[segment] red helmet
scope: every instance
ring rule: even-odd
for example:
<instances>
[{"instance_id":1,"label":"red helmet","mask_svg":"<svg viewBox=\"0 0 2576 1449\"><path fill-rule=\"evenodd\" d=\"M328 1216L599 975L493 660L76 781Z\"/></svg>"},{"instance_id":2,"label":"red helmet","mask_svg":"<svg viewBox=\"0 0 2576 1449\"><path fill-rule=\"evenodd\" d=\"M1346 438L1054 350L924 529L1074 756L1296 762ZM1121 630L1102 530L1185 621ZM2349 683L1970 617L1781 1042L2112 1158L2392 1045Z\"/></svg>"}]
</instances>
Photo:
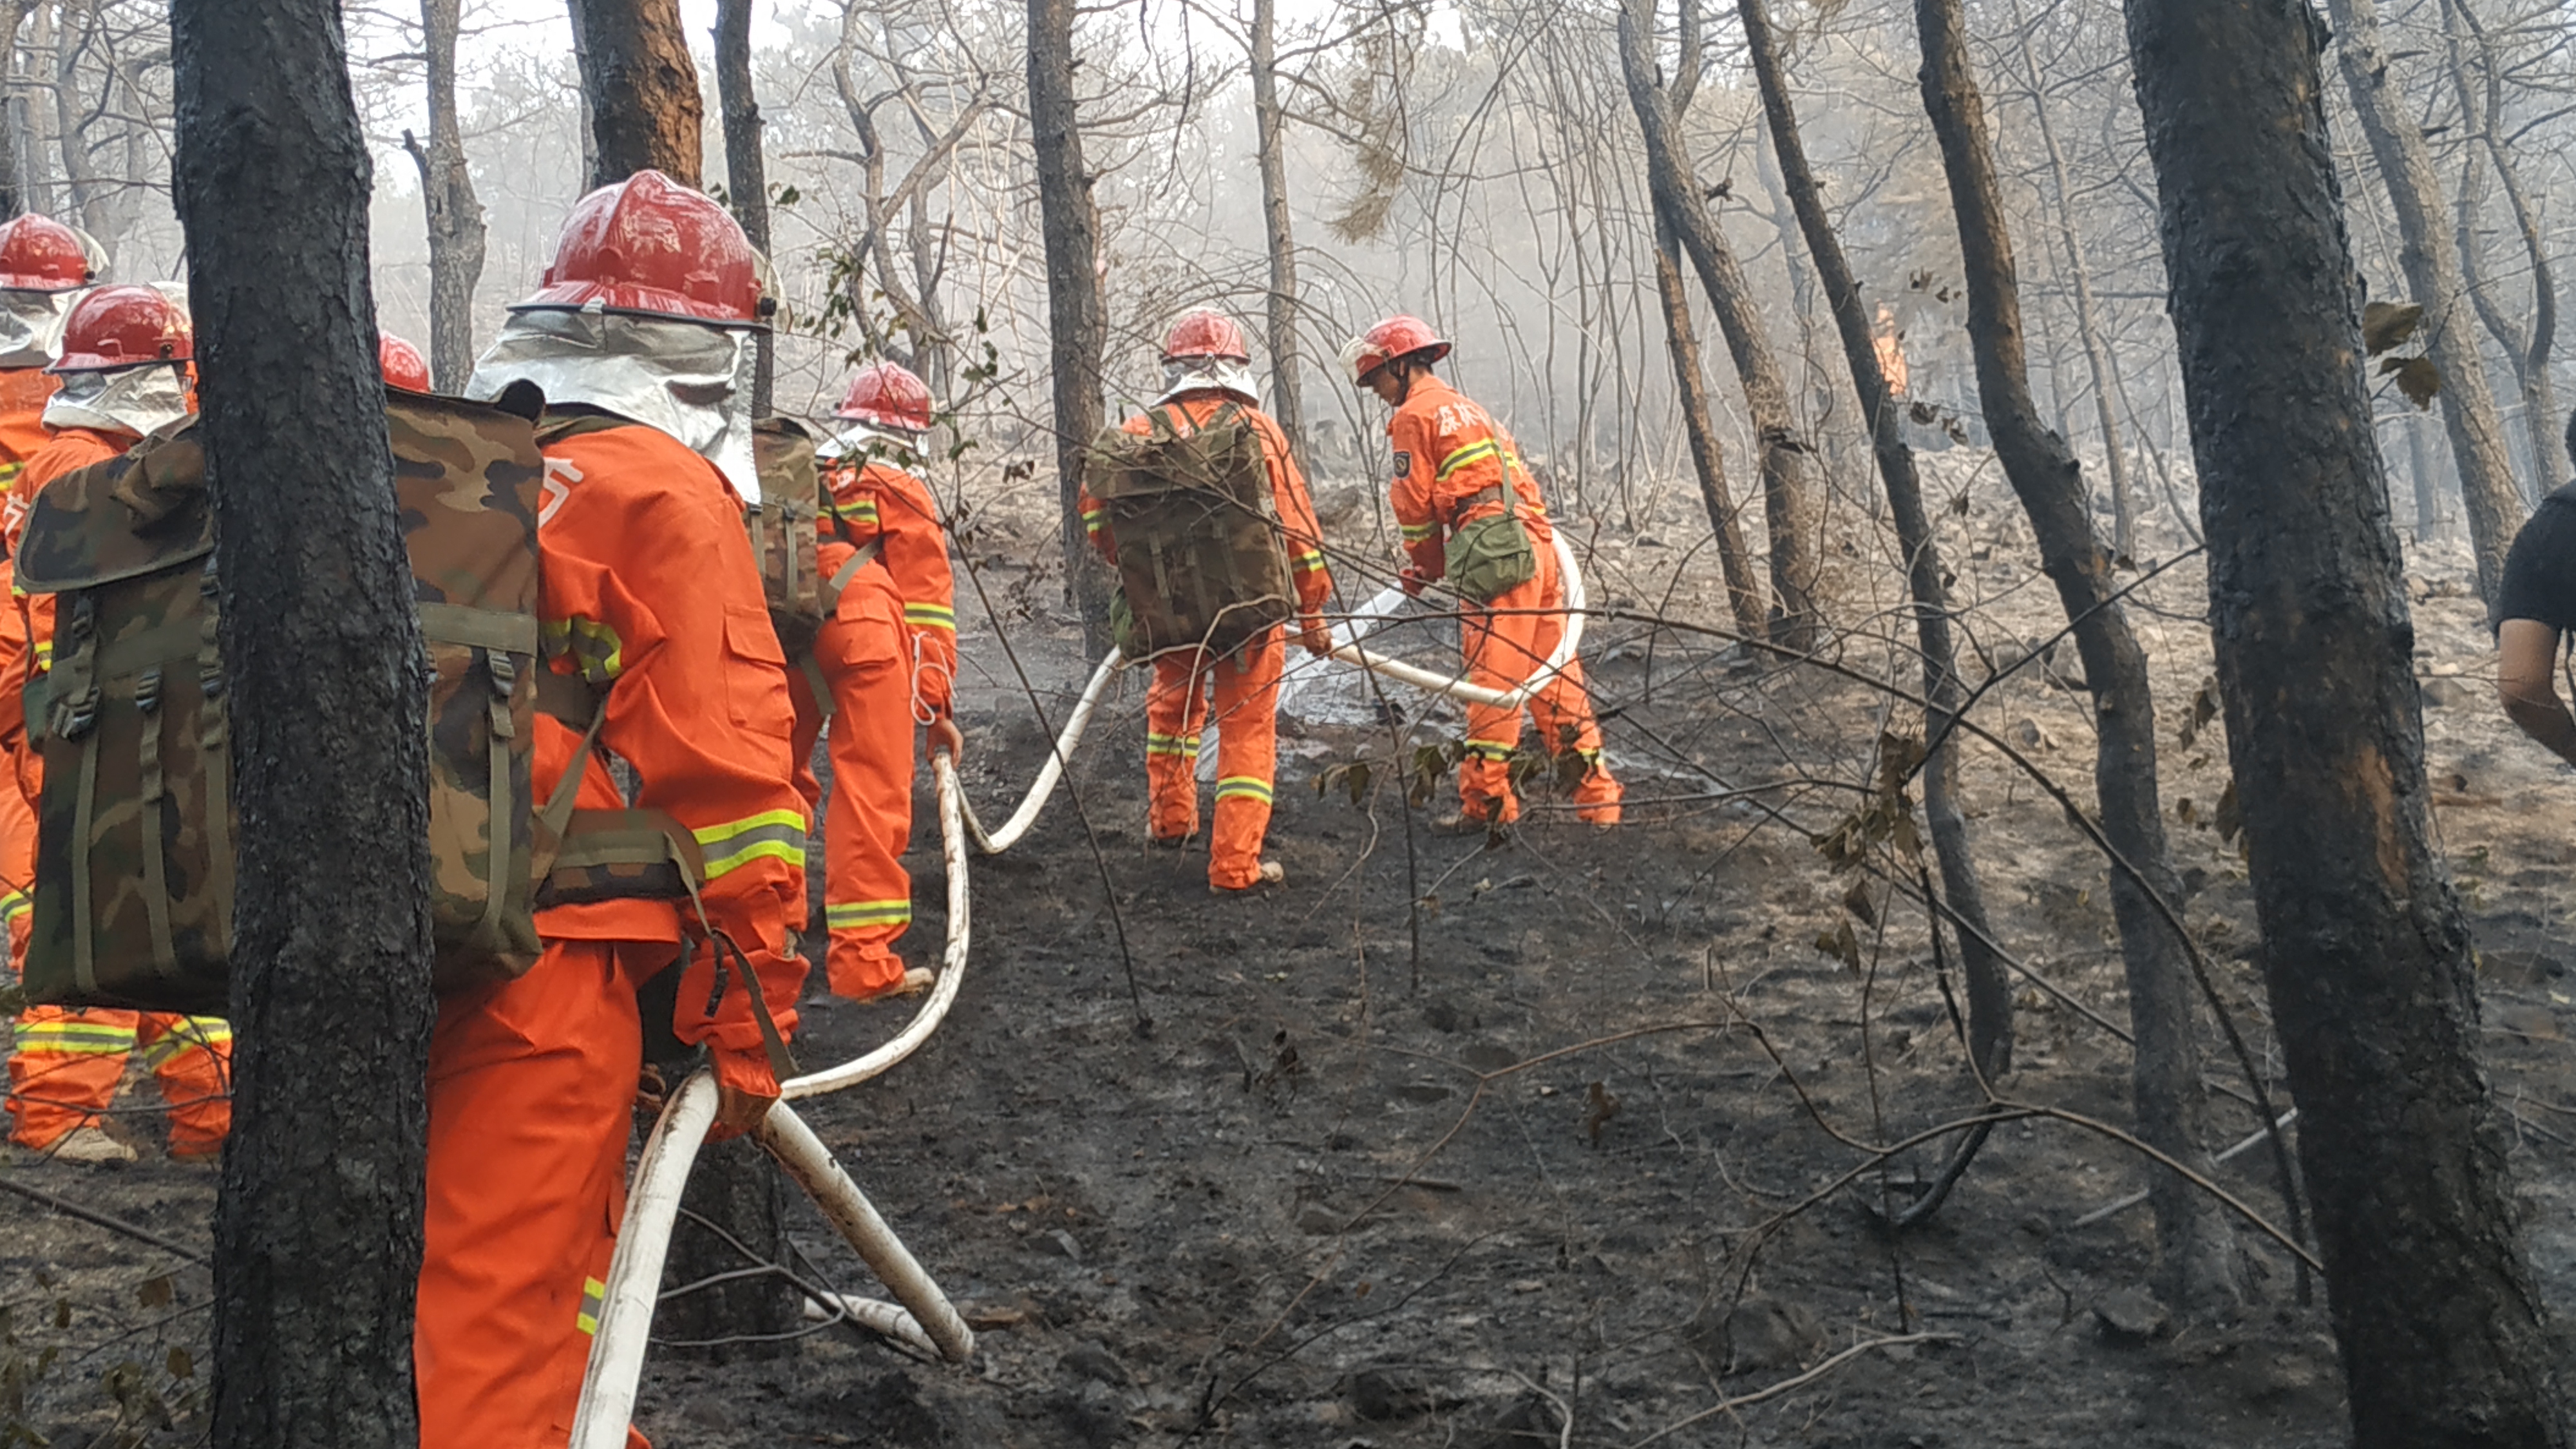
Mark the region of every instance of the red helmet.
<instances>
[{"instance_id":1,"label":"red helmet","mask_svg":"<svg viewBox=\"0 0 2576 1449\"><path fill-rule=\"evenodd\" d=\"M410 392L427 393L434 391L428 364L417 348L402 337L379 330L379 353L380 371L386 386Z\"/></svg>"},{"instance_id":2,"label":"red helmet","mask_svg":"<svg viewBox=\"0 0 2576 1449\"><path fill-rule=\"evenodd\" d=\"M45 370L54 373L109 371L151 363L193 360L192 330L187 311L159 289L148 285L112 285L89 290L74 303L66 317L61 356Z\"/></svg>"},{"instance_id":3,"label":"red helmet","mask_svg":"<svg viewBox=\"0 0 2576 1449\"><path fill-rule=\"evenodd\" d=\"M91 278L89 259L77 232L43 215L24 214L0 223L0 289L43 292L73 291L88 285Z\"/></svg>"},{"instance_id":4,"label":"red helmet","mask_svg":"<svg viewBox=\"0 0 2576 1449\"><path fill-rule=\"evenodd\" d=\"M859 370L835 416L918 433L928 431L932 422L931 396L923 381L907 369L891 362L880 362Z\"/></svg>"},{"instance_id":5,"label":"red helmet","mask_svg":"<svg viewBox=\"0 0 2576 1449\"><path fill-rule=\"evenodd\" d=\"M1246 361L1250 359L1249 346L1243 328L1233 319L1215 310L1201 309L1186 314L1173 324L1163 343L1161 357L1166 361L1190 357L1210 357Z\"/></svg>"},{"instance_id":6,"label":"red helmet","mask_svg":"<svg viewBox=\"0 0 2576 1449\"><path fill-rule=\"evenodd\" d=\"M1428 324L1413 316L1400 314L1382 320L1345 344L1339 357L1354 386L1364 384L1369 375L1391 360L1418 355L1425 361L1437 361L1449 354L1452 344L1437 335Z\"/></svg>"},{"instance_id":7,"label":"red helmet","mask_svg":"<svg viewBox=\"0 0 2576 1449\"><path fill-rule=\"evenodd\" d=\"M649 168L585 196L575 205L562 230L554 260L544 272L540 289L519 307L580 309L596 302L608 308L722 325L747 325L759 322L758 258L737 221L713 199Z\"/></svg>"}]
</instances>

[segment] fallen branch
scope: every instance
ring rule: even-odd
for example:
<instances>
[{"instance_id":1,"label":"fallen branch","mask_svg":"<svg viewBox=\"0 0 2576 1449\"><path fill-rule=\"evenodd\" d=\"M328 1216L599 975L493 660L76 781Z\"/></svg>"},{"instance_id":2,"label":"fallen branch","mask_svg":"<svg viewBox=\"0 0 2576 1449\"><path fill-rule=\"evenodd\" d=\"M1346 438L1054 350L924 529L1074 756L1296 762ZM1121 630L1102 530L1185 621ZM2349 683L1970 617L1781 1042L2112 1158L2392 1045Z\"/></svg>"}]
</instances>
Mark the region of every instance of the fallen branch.
<instances>
[{"instance_id":1,"label":"fallen branch","mask_svg":"<svg viewBox=\"0 0 2576 1449\"><path fill-rule=\"evenodd\" d=\"M209 1261L205 1255L122 1219L84 1207L56 1195L6 1177L0 1177L0 1189L39 1203L65 1215L120 1234L202 1265Z\"/></svg>"},{"instance_id":2,"label":"fallen branch","mask_svg":"<svg viewBox=\"0 0 2576 1449\"><path fill-rule=\"evenodd\" d=\"M1691 1415L1630 1444L1626 1449L1640 1449L1714 1416L1762 1402L1808 1384L1846 1363L1872 1350L1929 1342L1959 1342L1959 1334L1917 1333L1882 1337L1860 1342L1830 1357L1807 1371L1754 1392L1727 1399Z\"/></svg>"}]
</instances>

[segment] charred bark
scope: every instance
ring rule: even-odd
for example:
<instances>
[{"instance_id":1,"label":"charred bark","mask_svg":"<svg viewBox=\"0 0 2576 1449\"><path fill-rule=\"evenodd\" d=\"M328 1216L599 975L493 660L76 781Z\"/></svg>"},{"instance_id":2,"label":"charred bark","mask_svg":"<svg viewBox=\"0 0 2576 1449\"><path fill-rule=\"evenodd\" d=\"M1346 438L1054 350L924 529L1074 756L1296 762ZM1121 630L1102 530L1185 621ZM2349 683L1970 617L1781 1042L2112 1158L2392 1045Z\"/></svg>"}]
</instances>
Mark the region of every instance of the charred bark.
<instances>
[{"instance_id":1,"label":"charred bark","mask_svg":"<svg viewBox=\"0 0 2576 1449\"><path fill-rule=\"evenodd\" d=\"M1078 10L1074 0L1028 0L1029 113L1036 156L1048 283L1054 423L1061 503L1060 540L1066 571L1067 601L1081 616L1092 653L1105 649L1109 581L1089 548L1080 517L1079 494L1086 451L1103 424L1102 373L1107 327L1099 291L1098 222L1091 175L1085 167L1074 86L1073 30Z\"/></svg>"},{"instance_id":2,"label":"charred bark","mask_svg":"<svg viewBox=\"0 0 2576 1449\"><path fill-rule=\"evenodd\" d=\"M472 301L485 259L486 227L461 140L456 91L456 58L462 0L421 0L429 138L424 145L407 129L403 143L419 171L425 207L431 283L429 357L434 383L441 392L461 393L471 373L476 353L472 333Z\"/></svg>"},{"instance_id":3,"label":"charred bark","mask_svg":"<svg viewBox=\"0 0 2576 1449\"><path fill-rule=\"evenodd\" d=\"M2209 547L2210 623L2274 1018L2303 1117L2299 1137L2359 1449L2559 1449L2570 1442L2556 1380L2562 1350L2523 1256L2508 1156L2510 1136L2477 1061L2478 1011L2470 930L2432 834L2407 595L2362 378L2359 294L2321 101L2321 29L2302 0L2187 6L2139 0L2127 12L2133 72L2161 197L2161 228Z\"/></svg>"},{"instance_id":4,"label":"charred bark","mask_svg":"<svg viewBox=\"0 0 2576 1449\"><path fill-rule=\"evenodd\" d=\"M1960 235L1971 341L1981 403L1999 462L2031 523L2042 561L2066 612L2094 695L2097 732L2096 791L2103 834L2138 875L2113 869L2109 890L2121 940L2135 1046L2132 1084L2137 1134L2183 1164L2205 1165L2205 1100L2186 946L2148 891L2168 903L2182 899L2163 831L2159 802L2153 701L2146 660L2116 596L2110 557L2094 533L2079 466L2062 437L2043 424L2029 388L2015 265L1980 91L1969 66L1962 0L1916 0L1923 59L1919 84L1942 155ZM2218 1204L2173 1172L2153 1171L2148 1185L2157 1228L2160 1292L2178 1316L2225 1310L2238 1303L2243 1289L2232 1231Z\"/></svg>"},{"instance_id":5,"label":"charred bark","mask_svg":"<svg viewBox=\"0 0 2576 1449\"><path fill-rule=\"evenodd\" d=\"M1722 444L1716 432L1696 330L1682 274L1680 244L1660 214L1656 218L1656 280L1684 423L1695 474L1720 556L1732 617L1742 634L1759 638L1767 632L1764 590L1747 557L1737 509L1726 483Z\"/></svg>"},{"instance_id":6,"label":"charred bark","mask_svg":"<svg viewBox=\"0 0 2576 1449\"><path fill-rule=\"evenodd\" d=\"M1822 619L1816 592L1818 567L1815 508L1805 462L1813 451L1797 425L1789 393L1746 278L1713 215L1684 145L1671 98L1658 83L1654 58L1653 0L1623 0L1618 26L1619 48L1627 92L1644 136L1653 204L1687 252L1708 294L1741 381L1756 438L1758 470L1764 493L1773 604L1772 638L1793 648L1809 648L1819 635Z\"/></svg>"},{"instance_id":7,"label":"charred bark","mask_svg":"<svg viewBox=\"0 0 2576 1449\"><path fill-rule=\"evenodd\" d=\"M2113 502L2115 552L2122 557L2134 557L2136 516L2127 462L2116 417L2117 391L2081 236L2073 216L2068 168L2051 120L2046 86L2030 46L2028 28L2017 0L2013 7L2018 50L2030 88L2035 122L2050 168L2059 241L2068 261L2080 342L2085 354L2105 451L2105 471Z\"/></svg>"},{"instance_id":8,"label":"charred bark","mask_svg":"<svg viewBox=\"0 0 2576 1449\"><path fill-rule=\"evenodd\" d=\"M701 185L703 108L694 63L688 51L677 0L577 0L572 9L593 149L591 187L611 185L645 169L656 169L691 187Z\"/></svg>"},{"instance_id":9,"label":"charred bark","mask_svg":"<svg viewBox=\"0 0 2576 1449\"><path fill-rule=\"evenodd\" d=\"M1954 725L1964 694L1957 668L1944 567L1924 502L1913 454L1903 440L1901 408L1883 372L1862 293L1828 215L1803 145L1775 35L1762 0L1737 1L1781 176L1828 299L1905 560L1924 675L1928 751L1922 774L1928 828L1949 906L1955 916L1969 998L1969 1048L1988 1081L2010 1070L2013 1033L2011 994L1986 911L1967 820L1957 800L1957 742Z\"/></svg>"},{"instance_id":10,"label":"charred bark","mask_svg":"<svg viewBox=\"0 0 2576 1449\"><path fill-rule=\"evenodd\" d=\"M2443 194L2410 105L2400 93L2379 33L2375 0L2327 0L2339 38L2338 57L2358 121L2372 150L2400 232L2400 263L2415 301L2425 309L2419 329L2427 355L2441 373L2440 406L2458 470L2482 597L2493 610L2507 551L2525 513L2525 501L2516 488L2504 433L2468 313L2460 264L2452 234L2442 221Z\"/></svg>"},{"instance_id":11,"label":"charred bark","mask_svg":"<svg viewBox=\"0 0 2576 1449\"><path fill-rule=\"evenodd\" d=\"M1298 288L1294 238L1284 159L1285 112L1277 92L1276 33L1276 0L1255 0L1249 50L1269 276L1265 305L1265 337L1272 380L1271 414L1300 452L1304 449L1302 398L1298 369L1299 352L1295 310Z\"/></svg>"},{"instance_id":12,"label":"charred bark","mask_svg":"<svg viewBox=\"0 0 2576 1449\"><path fill-rule=\"evenodd\" d=\"M718 92L725 146L730 209L753 247L766 258L771 250L768 195L762 142L764 125L757 103L751 65L750 0L718 0L714 37ZM767 416L773 411L775 360L772 334L765 331L755 334L755 369L752 404L754 416Z\"/></svg>"},{"instance_id":13,"label":"charred bark","mask_svg":"<svg viewBox=\"0 0 2576 1449\"><path fill-rule=\"evenodd\" d=\"M336 0L177 0L170 9L175 73L176 207L185 234L201 379L202 437L222 558L220 597L239 832L232 988L234 1117L215 1222L213 1443L221 1449L408 1445L416 1437L411 1328L422 1247L428 1047L435 1011L430 983L425 692L406 556L394 505L369 274L370 156L354 110Z\"/></svg>"}]
</instances>

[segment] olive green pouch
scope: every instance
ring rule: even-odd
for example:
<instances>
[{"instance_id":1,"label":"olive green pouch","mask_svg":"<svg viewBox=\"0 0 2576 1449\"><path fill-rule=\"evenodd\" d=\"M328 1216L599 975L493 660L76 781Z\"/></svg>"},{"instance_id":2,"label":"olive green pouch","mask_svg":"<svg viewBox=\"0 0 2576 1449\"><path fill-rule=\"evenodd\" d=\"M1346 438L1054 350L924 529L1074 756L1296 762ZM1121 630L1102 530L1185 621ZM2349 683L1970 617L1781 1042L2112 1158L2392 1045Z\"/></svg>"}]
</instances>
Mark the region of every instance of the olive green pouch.
<instances>
[{"instance_id":1,"label":"olive green pouch","mask_svg":"<svg viewBox=\"0 0 2576 1449\"><path fill-rule=\"evenodd\" d=\"M1448 584L1466 598L1483 605L1537 576L1537 562L1533 541L1516 508L1458 525L1446 543L1445 572Z\"/></svg>"}]
</instances>

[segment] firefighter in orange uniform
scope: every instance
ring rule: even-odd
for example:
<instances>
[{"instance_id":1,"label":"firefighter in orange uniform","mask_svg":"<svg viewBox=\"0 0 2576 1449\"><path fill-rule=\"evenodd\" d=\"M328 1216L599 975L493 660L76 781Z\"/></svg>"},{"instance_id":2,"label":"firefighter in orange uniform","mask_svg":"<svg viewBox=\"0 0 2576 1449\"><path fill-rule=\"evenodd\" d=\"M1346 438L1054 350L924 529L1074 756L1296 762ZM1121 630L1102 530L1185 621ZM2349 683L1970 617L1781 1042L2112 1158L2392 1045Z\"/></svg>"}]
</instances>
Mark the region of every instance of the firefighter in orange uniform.
<instances>
[{"instance_id":1,"label":"firefighter in orange uniform","mask_svg":"<svg viewBox=\"0 0 2576 1449\"><path fill-rule=\"evenodd\" d=\"M21 1013L10 1071L13 1141L69 1162L106 1163L133 1161L135 1150L102 1130L97 1119L109 1109L129 1055L139 1047L170 1109L170 1155L211 1161L229 1130L229 1027L218 1018L117 1010L34 1006ZM52 438L26 462L14 483L5 515L6 544L14 552L34 498L53 478L121 456L147 433L185 416L194 407L191 381L192 337L185 308L161 288L107 285L81 295L65 319L60 358L50 366L60 383L41 416ZM0 694L19 699L31 673L40 680L50 669L54 617L53 596L18 596L14 602L31 646L0 679ZM18 786L29 803L40 799L43 770L33 741L22 736L16 758Z\"/></svg>"},{"instance_id":2,"label":"firefighter in orange uniform","mask_svg":"<svg viewBox=\"0 0 2576 1449\"><path fill-rule=\"evenodd\" d=\"M1196 833L1199 821L1196 763L1202 729L1212 711L1219 733L1219 764L1209 869L1211 889L1236 892L1284 878L1280 864L1260 858L1273 801L1277 696L1284 665L1285 624L1259 634L1222 658L1184 649L1157 655L1147 697L1149 834L1157 843L1177 845ZM1148 411L1122 424L1128 433L1150 437L1155 414L1171 419L1176 432L1203 426L1227 407L1237 408L1260 442L1295 584L1300 642L1314 655L1328 653L1331 639L1321 615L1332 592L1313 506L1283 430L1261 410L1245 333L1232 318L1201 309L1181 317L1168 332L1162 351L1167 388ZM1115 565L1116 547L1103 505L1086 491L1079 499L1085 528L1094 546Z\"/></svg>"},{"instance_id":3,"label":"firefighter in orange uniform","mask_svg":"<svg viewBox=\"0 0 2576 1449\"><path fill-rule=\"evenodd\" d=\"M27 213L0 223L0 497L8 494L24 464L49 440L41 419L44 407L59 385L57 376L47 371L73 294L93 281L92 267L78 232L46 217ZM37 828L34 804L19 791L13 778L0 782L0 924L5 924L12 963L23 958L29 927ZM0 608L0 676L21 670L27 646L23 621L15 608ZM13 761L24 748L21 698L11 691L0 697L0 756ZM0 558L0 597L15 593L10 561Z\"/></svg>"},{"instance_id":4,"label":"firefighter in orange uniform","mask_svg":"<svg viewBox=\"0 0 2576 1449\"><path fill-rule=\"evenodd\" d=\"M805 810L792 781L789 683L742 520L743 494L755 489L746 401L750 334L760 326L756 257L735 221L707 196L648 169L576 203L539 290L518 306L476 368L468 394L489 399L522 379L543 388L550 409L538 435L547 466L539 518L543 645L556 696L577 683L605 704L594 745L560 704L539 717L533 789L544 800L565 770L581 770L580 807L618 808L607 757L627 760L638 779L635 807L668 812L699 844L706 920L748 960L711 948L687 901L615 899L548 906L537 917L546 952L523 978L445 997L431 1047L426 1238L414 1339L423 1449L551 1449L567 1442L610 1263L641 1061L639 983L667 968L681 970L673 1029L682 1043L704 1045L719 1094L716 1136L752 1131L777 1098L779 1059L764 1052L763 1018L789 1033L805 972L792 932L803 911Z\"/></svg>"},{"instance_id":5,"label":"firefighter in orange uniform","mask_svg":"<svg viewBox=\"0 0 2576 1449\"><path fill-rule=\"evenodd\" d=\"M818 568L840 588L814 647L812 679L801 669L790 678L797 705L799 780L810 803L818 792L807 764L825 723L817 704L817 681L828 708L833 787L825 808L827 975L834 992L863 1001L918 993L933 980L927 969L907 970L893 946L912 920L911 879L900 862L911 836L916 725L926 732L930 748L961 756L964 742L950 714L957 641L952 579L945 534L926 486L911 470L933 418L927 385L900 365L879 362L858 372L835 416L852 424L817 450L830 498L819 528Z\"/></svg>"},{"instance_id":6,"label":"firefighter in orange uniform","mask_svg":"<svg viewBox=\"0 0 2576 1449\"><path fill-rule=\"evenodd\" d=\"M1369 390L1394 410L1389 425L1395 468L1391 501L1410 563L1402 575L1409 594L1444 579L1449 543L1464 528L1511 512L1527 532L1531 556L1531 575L1487 599L1464 599L1460 637L1471 683L1501 692L1518 688L1549 660L1565 629L1563 582L1544 499L1507 433L1481 408L1433 374L1432 367L1451 347L1419 319L1396 315L1347 343L1341 359L1355 386ZM1603 761L1600 732L1585 691L1579 660L1569 657L1563 670L1530 696L1526 711L1548 756L1561 761L1571 751L1580 772L1573 793L1581 819L1606 828L1620 821L1622 790ZM1490 825L1511 822L1520 814L1508 764L1522 737L1519 711L1469 703L1467 741L1457 777L1465 819Z\"/></svg>"}]
</instances>

